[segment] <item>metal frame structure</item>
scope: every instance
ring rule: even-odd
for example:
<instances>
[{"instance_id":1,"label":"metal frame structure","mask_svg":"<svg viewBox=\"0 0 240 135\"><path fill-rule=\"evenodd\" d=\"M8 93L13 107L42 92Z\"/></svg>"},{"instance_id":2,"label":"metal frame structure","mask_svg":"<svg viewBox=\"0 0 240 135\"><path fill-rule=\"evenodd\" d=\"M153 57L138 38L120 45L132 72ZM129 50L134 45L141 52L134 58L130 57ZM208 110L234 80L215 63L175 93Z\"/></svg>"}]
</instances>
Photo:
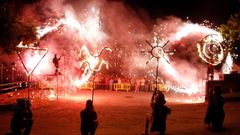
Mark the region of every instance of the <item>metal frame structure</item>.
<instances>
[{"instance_id":1,"label":"metal frame structure","mask_svg":"<svg viewBox=\"0 0 240 135\"><path fill-rule=\"evenodd\" d=\"M48 51L47 47L46 49L44 49L36 47L19 46L18 47L17 45L17 51L16 49L18 57L20 60L26 72L27 76L27 82L28 86L27 84L28 90L28 100L30 103L30 77L34 71L40 63L42 60L46 55ZM24 63L22 58L21 55L20 51L18 49L29 49L36 50L40 50L44 51L44 53L41 58L38 62L34 67L32 70L28 71L28 70L25 64Z\"/></svg>"}]
</instances>

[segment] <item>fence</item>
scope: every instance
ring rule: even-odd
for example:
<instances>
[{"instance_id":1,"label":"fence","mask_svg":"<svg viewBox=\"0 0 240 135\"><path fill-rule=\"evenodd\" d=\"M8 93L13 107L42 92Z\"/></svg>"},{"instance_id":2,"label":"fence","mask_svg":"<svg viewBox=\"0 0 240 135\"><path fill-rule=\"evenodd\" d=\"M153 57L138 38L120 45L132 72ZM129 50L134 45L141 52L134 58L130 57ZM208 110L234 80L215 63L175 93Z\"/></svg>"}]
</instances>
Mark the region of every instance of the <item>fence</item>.
<instances>
[{"instance_id":1,"label":"fence","mask_svg":"<svg viewBox=\"0 0 240 135\"><path fill-rule=\"evenodd\" d=\"M114 83L114 90L119 91L117 90L122 90L129 91L131 86L130 83Z\"/></svg>"},{"instance_id":2,"label":"fence","mask_svg":"<svg viewBox=\"0 0 240 135\"><path fill-rule=\"evenodd\" d=\"M0 94L1 94L14 91L18 89L25 88L26 88L27 84L27 82L19 81L21 82L17 82L2 84L0 84Z\"/></svg>"}]
</instances>

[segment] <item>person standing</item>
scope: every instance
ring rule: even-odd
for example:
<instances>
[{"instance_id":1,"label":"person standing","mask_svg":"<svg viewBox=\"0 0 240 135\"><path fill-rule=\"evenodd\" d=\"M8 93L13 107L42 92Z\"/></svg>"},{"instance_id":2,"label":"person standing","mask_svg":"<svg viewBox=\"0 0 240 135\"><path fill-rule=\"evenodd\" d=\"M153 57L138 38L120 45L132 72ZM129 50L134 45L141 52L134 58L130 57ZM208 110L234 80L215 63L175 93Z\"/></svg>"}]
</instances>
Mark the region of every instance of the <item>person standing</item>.
<instances>
[{"instance_id":1,"label":"person standing","mask_svg":"<svg viewBox=\"0 0 240 135\"><path fill-rule=\"evenodd\" d=\"M160 135L164 135L166 130L166 123L167 115L170 114L171 114L171 109L169 108L165 105L166 101L163 93L161 92L159 92L156 98L156 102L152 105L153 110L152 115L153 119L152 122L152 126L150 130L150 132L160 132Z\"/></svg>"},{"instance_id":2,"label":"person standing","mask_svg":"<svg viewBox=\"0 0 240 135\"><path fill-rule=\"evenodd\" d=\"M135 84L135 92L139 92L140 84L140 80L138 79L136 79Z\"/></svg>"},{"instance_id":3,"label":"person standing","mask_svg":"<svg viewBox=\"0 0 240 135\"><path fill-rule=\"evenodd\" d=\"M219 86L215 86L213 90L210 94L208 100L208 106L205 117L204 122L206 124L210 127L215 131L220 131L222 129L223 121L224 123L225 114L223 106L224 106L224 99L221 95L221 87Z\"/></svg>"},{"instance_id":4,"label":"person standing","mask_svg":"<svg viewBox=\"0 0 240 135\"><path fill-rule=\"evenodd\" d=\"M140 86L139 91L145 91L145 79L143 78L141 79L140 80Z\"/></svg>"},{"instance_id":5,"label":"person standing","mask_svg":"<svg viewBox=\"0 0 240 135\"><path fill-rule=\"evenodd\" d=\"M114 80L111 78L109 81L109 90L112 91L113 90Z\"/></svg>"},{"instance_id":6,"label":"person standing","mask_svg":"<svg viewBox=\"0 0 240 135\"><path fill-rule=\"evenodd\" d=\"M80 112L81 124L80 128L81 130L81 134L84 135L94 135L97 127L98 125L97 114L95 110L94 109L93 103L92 100L87 100L86 104L86 108Z\"/></svg>"},{"instance_id":7,"label":"person standing","mask_svg":"<svg viewBox=\"0 0 240 135\"><path fill-rule=\"evenodd\" d=\"M61 56L59 57L58 58L56 54L55 53L53 60L52 61L56 69L55 70L55 75L61 75L60 71L59 70L59 61L61 60Z\"/></svg>"},{"instance_id":8,"label":"person standing","mask_svg":"<svg viewBox=\"0 0 240 135\"><path fill-rule=\"evenodd\" d=\"M31 104L25 99L17 99L17 107L15 111L11 120L11 126L10 124L11 132L12 133L7 133L7 135L12 135L10 134L18 135L22 135L22 130L24 130L23 133L23 135L30 135L31 130L32 128L33 122L32 117Z\"/></svg>"}]
</instances>

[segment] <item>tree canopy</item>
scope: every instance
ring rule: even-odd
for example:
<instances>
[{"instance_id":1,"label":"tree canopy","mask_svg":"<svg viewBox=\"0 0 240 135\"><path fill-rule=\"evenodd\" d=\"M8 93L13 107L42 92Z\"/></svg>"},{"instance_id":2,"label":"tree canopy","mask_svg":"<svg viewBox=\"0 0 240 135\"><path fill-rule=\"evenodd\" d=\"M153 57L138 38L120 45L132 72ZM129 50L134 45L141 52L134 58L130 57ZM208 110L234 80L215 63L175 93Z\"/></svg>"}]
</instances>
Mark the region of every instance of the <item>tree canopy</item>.
<instances>
[{"instance_id":1,"label":"tree canopy","mask_svg":"<svg viewBox=\"0 0 240 135\"><path fill-rule=\"evenodd\" d=\"M239 65L240 65L240 33L240 11L236 13L230 16L230 17L226 24L224 24L220 25L219 29L223 36L227 42L228 47L228 51L232 53L234 58L234 62Z\"/></svg>"},{"instance_id":2,"label":"tree canopy","mask_svg":"<svg viewBox=\"0 0 240 135\"><path fill-rule=\"evenodd\" d=\"M21 13L25 4L34 1L20 0L15 0L17 1L11 0L2 0L0 3L0 46L3 50L4 48L4 52L11 53L11 50L13 50L19 42L23 41L23 42L27 43L32 42L35 40L36 40L35 28L34 24L30 22L28 23L26 23L24 22L22 16L21 18Z\"/></svg>"}]
</instances>

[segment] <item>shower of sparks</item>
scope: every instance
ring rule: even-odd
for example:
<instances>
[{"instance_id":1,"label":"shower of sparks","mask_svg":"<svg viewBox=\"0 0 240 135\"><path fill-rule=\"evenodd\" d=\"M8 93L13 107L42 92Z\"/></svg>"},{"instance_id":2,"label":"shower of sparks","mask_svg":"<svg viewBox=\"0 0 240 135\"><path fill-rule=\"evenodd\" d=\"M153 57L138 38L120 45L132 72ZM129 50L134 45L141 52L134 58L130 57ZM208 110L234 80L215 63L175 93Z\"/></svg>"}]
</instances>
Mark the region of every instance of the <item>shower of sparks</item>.
<instances>
[{"instance_id":1,"label":"shower of sparks","mask_svg":"<svg viewBox=\"0 0 240 135\"><path fill-rule=\"evenodd\" d=\"M85 19L84 17L84 21L80 22L78 20L75 14L71 11L67 10L65 13L65 17L58 19L50 19L48 23L47 23L43 26L35 28L37 29L37 36L39 39L46 35L47 34L54 31L58 31L61 27L62 28L61 26L68 29L69 30L77 31L77 33L82 40L96 42L101 41L105 37L104 33L101 32L101 22L99 16L100 12L96 7L92 7L90 11L91 12Z\"/></svg>"},{"instance_id":2,"label":"shower of sparks","mask_svg":"<svg viewBox=\"0 0 240 135\"><path fill-rule=\"evenodd\" d=\"M74 85L76 86L80 86L84 83L89 80L89 79L93 73L93 72L97 72L101 70L102 65L105 64L107 69L109 68L108 66L108 62L102 58L100 58L100 57L104 50L106 50L112 52L111 48L106 47L102 48L99 54L97 55L92 55L89 51L85 45L83 45L79 55L80 56L78 57L83 59L80 64L80 68L81 67L85 64L87 65L84 69L84 71L82 75L81 79L78 79L74 81Z\"/></svg>"},{"instance_id":3,"label":"shower of sparks","mask_svg":"<svg viewBox=\"0 0 240 135\"><path fill-rule=\"evenodd\" d=\"M229 52L227 56L227 57L222 67L222 71L224 74L228 74L232 71L233 61L232 57L231 56Z\"/></svg>"},{"instance_id":4,"label":"shower of sparks","mask_svg":"<svg viewBox=\"0 0 240 135\"><path fill-rule=\"evenodd\" d=\"M197 46L200 58L207 63L214 65L214 66L220 64L222 61L224 57L224 52L223 48L221 44L223 40L222 41L222 37L218 37L220 36L215 34L211 34L206 36L198 43L197 42Z\"/></svg>"},{"instance_id":5,"label":"shower of sparks","mask_svg":"<svg viewBox=\"0 0 240 135\"><path fill-rule=\"evenodd\" d=\"M43 26L41 26L36 28L37 30L37 37L40 39L46 35L52 32L64 30L62 31L67 32L74 33L75 36L76 34L76 38L79 39L85 43L92 45L97 45L101 40L102 42L105 38L105 34L104 34L101 29L100 10L95 6L93 6L84 12L84 13L82 18L79 18L79 17L73 10L69 9L65 10L64 15L64 16L58 19L49 19L47 24L46 22ZM88 81L91 76L93 71L99 71L104 63L108 69L108 63L104 59L100 58L97 56L92 55L94 57L90 57L91 55L89 52L86 46L82 46L82 48L78 57L83 59L80 64L80 68L83 65L87 64L88 65L83 67L83 73L80 77L75 77L69 76L69 79L71 84L69 85L79 86ZM112 51L110 48L106 47L101 50L100 56L102 52L104 50ZM86 53L85 57L84 55L83 57L82 53ZM70 70L70 74L72 74L71 72Z\"/></svg>"},{"instance_id":6,"label":"shower of sparks","mask_svg":"<svg viewBox=\"0 0 240 135\"><path fill-rule=\"evenodd\" d=\"M52 19L52 20L43 26L36 27L37 37L40 39L44 36L50 32L58 30L61 25L65 24L65 20L63 19L58 20L56 19Z\"/></svg>"},{"instance_id":7,"label":"shower of sparks","mask_svg":"<svg viewBox=\"0 0 240 135\"><path fill-rule=\"evenodd\" d=\"M207 35L211 34L218 35L215 37L218 41L222 42L223 40L223 38L221 34L215 30L202 25L189 23L184 23L182 27L180 27L178 31L172 36L173 40L177 40L178 41L185 37L186 37L192 34L199 33L207 34Z\"/></svg>"},{"instance_id":8,"label":"shower of sparks","mask_svg":"<svg viewBox=\"0 0 240 135\"><path fill-rule=\"evenodd\" d=\"M48 95L48 99L52 101L57 99L57 95L55 91L56 90L50 90L49 92L51 93Z\"/></svg>"}]
</instances>

